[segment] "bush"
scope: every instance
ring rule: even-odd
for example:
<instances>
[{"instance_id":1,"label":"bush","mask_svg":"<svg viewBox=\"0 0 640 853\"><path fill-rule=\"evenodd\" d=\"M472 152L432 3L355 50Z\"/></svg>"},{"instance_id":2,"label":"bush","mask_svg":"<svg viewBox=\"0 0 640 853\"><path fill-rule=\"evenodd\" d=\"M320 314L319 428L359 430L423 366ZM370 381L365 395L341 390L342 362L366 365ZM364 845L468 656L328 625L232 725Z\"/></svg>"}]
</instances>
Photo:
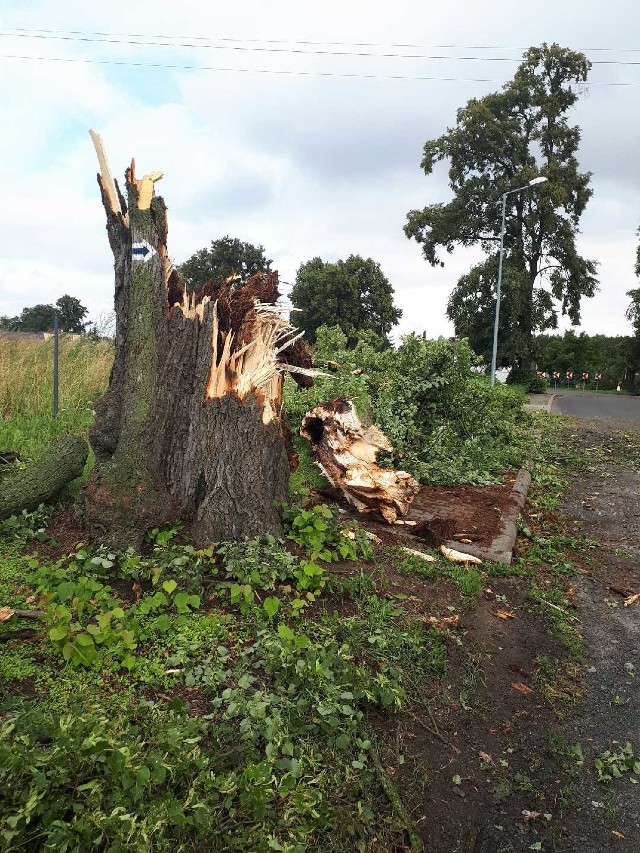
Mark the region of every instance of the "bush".
<instances>
[{"instance_id":1,"label":"bush","mask_svg":"<svg viewBox=\"0 0 640 853\"><path fill-rule=\"evenodd\" d=\"M545 393L549 384L546 379L538 376L535 372L523 369L513 368L507 378L507 384L520 386L524 388L525 392L530 393Z\"/></svg>"},{"instance_id":2,"label":"bush","mask_svg":"<svg viewBox=\"0 0 640 853\"><path fill-rule=\"evenodd\" d=\"M423 483L489 482L498 471L518 465L523 457L525 437L522 427L526 419L522 409L524 395L521 388L498 385L491 389L487 378L471 372L478 360L465 339L452 345L444 339L426 341L412 335L405 338L399 348L380 352L367 334L362 334L354 349L347 350L345 336L338 327L318 329L315 359L320 370L332 362L334 373L317 379L313 388L297 391L288 382L285 392L285 406L295 429L306 412L320 402L336 396L350 397L364 422L376 421L395 447L388 464L408 471ZM298 452L309 452L298 443Z\"/></svg>"}]
</instances>

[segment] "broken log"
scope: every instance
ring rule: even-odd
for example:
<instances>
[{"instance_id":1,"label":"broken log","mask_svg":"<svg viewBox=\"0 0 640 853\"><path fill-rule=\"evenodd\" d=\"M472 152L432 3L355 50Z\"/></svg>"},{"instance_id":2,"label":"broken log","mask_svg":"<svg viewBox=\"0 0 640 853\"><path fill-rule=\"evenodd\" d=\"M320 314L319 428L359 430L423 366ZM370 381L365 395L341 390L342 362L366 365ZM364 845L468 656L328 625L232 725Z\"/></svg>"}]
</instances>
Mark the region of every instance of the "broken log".
<instances>
[{"instance_id":1,"label":"broken log","mask_svg":"<svg viewBox=\"0 0 640 853\"><path fill-rule=\"evenodd\" d=\"M81 475L88 456L88 446L86 440L74 435L64 435L55 439L39 459L23 469L14 470L0 481L0 521L25 510L30 511L34 510L41 504L52 503L64 487Z\"/></svg>"},{"instance_id":2,"label":"broken log","mask_svg":"<svg viewBox=\"0 0 640 853\"><path fill-rule=\"evenodd\" d=\"M303 420L300 434L311 442L316 463L330 483L341 490L349 502L363 513L378 511L387 522L393 524L399 515L406 515L420 486L409 473L379 466L376 462L379 452L394 450L389 441L375 425L365 426L360 420L351 401L344 398L336 398L320 405L306 414Z\"/></svg>"},{"instance_id":3,"label":"broken log","mask_svg":"<svg viewBox=\"0 0 640 853\"><path fill-rule=\"evenodd\" d=\"M278 306L278 273L258 273L244 282L236 276L210 281L199 291L189 290L170 260L167 247L167 215L164 200L153 193L159 171L138 179L133 160L125 175L125 195L112 176L100 137L92 132L101 170L98 181L106 214L108 237L115 261L115 357L108 390L98 403L90 440L97 459L83 495L83 513L90 541L106 544L115 549L139 548L148 529L180 519L197 545L282 532L277 506L288 494L289 465L282 420L283 372L290 372L306 384L312 375L310 354Z\"/></svg>"}]
</instances>

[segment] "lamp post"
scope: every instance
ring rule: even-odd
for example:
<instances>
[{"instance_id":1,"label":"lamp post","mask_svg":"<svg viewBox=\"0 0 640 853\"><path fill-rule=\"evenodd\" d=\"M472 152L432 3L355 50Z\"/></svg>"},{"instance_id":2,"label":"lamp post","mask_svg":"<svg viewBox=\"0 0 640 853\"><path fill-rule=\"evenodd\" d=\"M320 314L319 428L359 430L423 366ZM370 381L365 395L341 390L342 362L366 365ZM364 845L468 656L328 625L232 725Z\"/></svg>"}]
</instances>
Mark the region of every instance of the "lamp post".
<instances>
[{"instance_id":1,"label":"lamp post","mask_svg":"<svg viewBox=\"0 0 640 853\"><path fill-rule=\"evenodd\" d=\"M494 325L492 355L490 373L490 383L492 387L495 383L495 379L497 355L497 348L499 317L501 297L501 288L504 248L505 218L506 212L506 200L508 195L519 193L531 187L547 182L548 178L540 176L529 181L527 185L513 190L508 191L502 194L502 212L499 261Z\"/></svg>"}]
</instances>

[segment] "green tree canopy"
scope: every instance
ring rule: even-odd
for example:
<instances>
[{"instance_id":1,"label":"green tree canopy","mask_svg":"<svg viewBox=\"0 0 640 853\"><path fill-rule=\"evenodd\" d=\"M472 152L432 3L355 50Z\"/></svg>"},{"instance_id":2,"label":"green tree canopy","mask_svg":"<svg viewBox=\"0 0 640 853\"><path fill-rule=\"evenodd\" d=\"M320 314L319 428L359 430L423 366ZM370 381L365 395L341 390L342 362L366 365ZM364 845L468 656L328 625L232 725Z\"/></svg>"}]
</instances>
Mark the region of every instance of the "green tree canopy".
<instances>
[{"instance_id":1,"label":"green tree canopy","mask_svg":"<svg viewBox=\"0 0 640 853\"><path fill-rule=\"evenodd\" d=\"M347 259L332 263L322 261L318 256L300 266L291 295L293 305L299 310L294 317L294 324L303 329L310 343L315 343L317 329L323 325L340 327L347 338L349 345L354 345L360 330L372 330L384 345L389 345L389 334L402 315L402 311L394 306L392 286L381 270L380 265L371 258L365 259L358 255L351 255Z\"/></svg>"},{"instance_id":2,"label":"green tree canopy","mask_svg":"<svg viewBox=\"0 0 640 853\"><path fill-rule=\"evenodd\" d=\"M257 272L270 271L272 260L266 258L264 247L260 245L256 246L228 236L212 241L209 249L202 249L193 255L178 268L180 272L191 289L200 290L208 281L222 277L226 278L234 273L239 275L242 281Z\"/></svg>"},{"instance_id":3,"label":"green tree canopy","mask_svg":"<svg viewBox=\"0 0 640 853\"><path fill-rule=\"evenodd\" d=\"M54 320L54 313L57 309L59 326L62 331L80 334L84 332L87 325L84 319L88 312L78 299L65 294L56 301L55 306L51 304L39 304L24 308L19 316L12 318L4 317L0 318L0 327L22 332L44 332L53 330Z\"/></svg>"},{"instance_id":4,"label":"green tree canopy","mask_svg":"<svg viewBox=\"0 0 640 853\"><path fill-rule=\"evenodd\" d=\"M590 381L595 381L595 372L600 372L602 377L598 384L601 389L614 389L622 379L629 365L629 359L633 344L633 338L629 336L588 335L582 332L577 335L573 330L568 330L562 335L540 335L536 337L535 346L537 364L538 368L550 374L554 371L559 371L561 383L567 371L572 371L575 379L579 379L582 372L588 372Z\"/></svg>"},{"instance_id":5,"label":"green tree canopy","mask_svg":"<svg viewBox=\"0 0 640 853\"><path fill-rule=\"evenodd\" d=\"M432 266L443 265L442 250L450 254L456 245L482 247L488 259L459 280L447 309L458 335L474 337L476 349L486 354L495 301L495 284L492 280L500 244L502 194L525 185L536 176L545 176L549 183L508 197L505 234L504 297L505 321L499 341L500 362L507 360L518 367L529 367L533 358L533 332L556 327L558 308L575 324L579 322L581 297L591 297L597 288L596 263L579 255L575 244L579 221L591 194L589 173L580 172L576 156L581 131L568 123L568 113L579 97L575 85L586 80L590 64L583 54L550 44L527 50L514 78L501 91L470 101L458 111L456 126L437 139L427 141L421 166L428 176L440 161L449 161L449 184L454 196L451 201L408 212L405 234L422 245L424 257Z\"/></svg>"},{"instance_id":6,"label":"green tree canopy","mask_svg":"<svg viewBox=\"0 0 640 853\"><path fill-rule=\"evenodd\" d=\"M55 302L59 317L59 324L61 329L68 332L79 334L83 333L88 324L84 319L88 312L77 298L68 295L64 295Z\"/></svg>"}]
</instances>

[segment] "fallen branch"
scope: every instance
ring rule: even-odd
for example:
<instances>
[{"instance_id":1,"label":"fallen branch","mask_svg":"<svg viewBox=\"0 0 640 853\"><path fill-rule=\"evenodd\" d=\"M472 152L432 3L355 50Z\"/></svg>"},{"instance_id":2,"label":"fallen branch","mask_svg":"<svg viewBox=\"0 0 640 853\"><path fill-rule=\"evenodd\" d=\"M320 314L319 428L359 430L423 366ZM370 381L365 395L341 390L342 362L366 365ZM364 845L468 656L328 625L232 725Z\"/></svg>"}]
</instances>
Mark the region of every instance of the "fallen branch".
<instances>
[{"instance_id":1,"label":"fallen branch","mask_svg":"<svg viewBox=\"0 0 640 853\"><path fill-rule=\"evenodd\" d=\"M381 786L391 805L396 818L402 823L408 836L411 853L420 853L424 850L423 845L397 789L383 765L379 755L372 735L368 732L368 739L372 742L369 752L376 775Z\"/></svg>"},{"instance_id":2,"label":"fallen branch","mask_svg":"<svg viewBox=\"0 0 640 853\"><path fill-rule=\"evenodd\" d=\"M5 606L0 607L0 622L7 621L14 616L18 618L24 618L28 619L31 618L36 619L41 617L44 615L44 611L40 610L18 610Z\"/></svg>"},{"instance_id":3,"label":"fallen branch","mask_svg":"<svg viewBox=\"0 0 640 853\"><path fill-rule=\"evenodd\" d=\"M65 435L54 440L38 460L24 469L12 472L0 482L0 520L19 514L24 510L33 511L42 503L48 503L55 499L66 485L81 475L88 456L88 446L86 441L79 436Z\"/></svg>"},{"instance_id":4,"label":"fallen branch","mask_svg":"<svg viewBox=\"0 0 640 853\"><path fill-rule=\"evenodd\" d=\"M22 629L1 633L0 634L0 642L7 642L20 639L30 639L37 635L36 629Z\"/></svg>"},{"instance_id":5,"label":"fallen branch","mask_svg":"<svg viewBox=\"0 0 640 853\"><path fill-rule=\"evenodd\" d=\"M375 425L365 426L359 419L352 401L344 398L336 398L319 405L304 416L300 434L311 442L317 465L332 485L340 489L350 503L363 513L378 511L388 523L393 524L399 515L406 515L419 488L417 481L408 473L378 466L376 462L379 452L394 450L385 435Z\"/></svg>"}]
</instances>

